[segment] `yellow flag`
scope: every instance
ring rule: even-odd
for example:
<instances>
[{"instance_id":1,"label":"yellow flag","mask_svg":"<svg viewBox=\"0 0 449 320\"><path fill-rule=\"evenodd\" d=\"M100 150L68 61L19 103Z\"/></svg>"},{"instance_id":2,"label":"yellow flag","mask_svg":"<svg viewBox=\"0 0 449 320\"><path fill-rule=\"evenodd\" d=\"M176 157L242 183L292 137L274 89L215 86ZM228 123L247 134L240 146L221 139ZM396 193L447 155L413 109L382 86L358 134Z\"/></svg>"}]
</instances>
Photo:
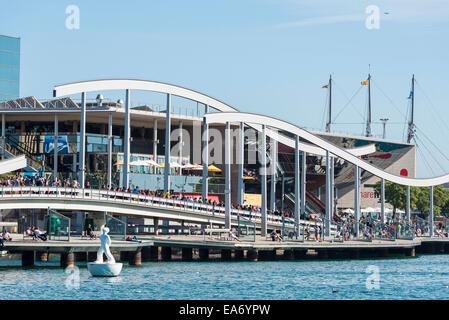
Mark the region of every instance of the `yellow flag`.
<instances>
[{"instance_id":1,"label":"yellow flag","mask_svg":"<svg viewBox=\"0 0 449 320\"><path fill-rule=\"evenodd\" d=\"M328 85L324 85L324 86L321 87L323 88L328 88Z\"/></svg>"},{"instance_id":2,"label":"yellow flag","mask_svg":"<svg viewBox=\"0 0 449 320\"><path fill-rule=\"evenodd\" d=\"M361 81L361 85L368 85L369 84L369 80L363 80L365 81Z\"/></svg>"}]
</instances>

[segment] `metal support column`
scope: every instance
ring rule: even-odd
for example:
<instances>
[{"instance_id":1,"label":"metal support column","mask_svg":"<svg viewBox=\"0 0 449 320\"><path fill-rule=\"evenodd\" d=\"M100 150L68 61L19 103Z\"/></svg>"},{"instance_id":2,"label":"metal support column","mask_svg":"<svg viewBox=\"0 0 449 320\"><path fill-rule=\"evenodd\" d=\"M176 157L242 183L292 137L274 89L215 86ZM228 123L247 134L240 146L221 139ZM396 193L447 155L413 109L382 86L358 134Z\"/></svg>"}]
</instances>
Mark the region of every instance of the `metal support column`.
<instances>
[{"instance_id":1,"label":"metal support column","mask_svg":"<svg viewBox=\"0 0 449 320\"><path fill-rule=\"evenodd\" d=\"M130 153L130 141L131 139L130 134L131 130L130 121L130 90L128 89L126 90L125 107L125 113L124 136L124 155L122 179L123 188L126 189L129 187L129 175Z\"/></svg>"},{"instance_id":2,"label":"metal support column","mask_svg":"<svg viewBox=\"0 0 449 320\"><path fill-rule=\"evenodd\" d=\"M429 223L429 229L430 237L433 237L434 233L434 194L434 187L432 186L430 186L430 204Z\"/></svg>"},{"instance_id":3,"label":"metal support column","mask_svg":"<svg viewBox=\"0 0 449 320\"><path fill-rule=\"evenodd\" d=\"M171 144L170 140L171 122L171 94L167 94L166 113L166 118L165 141L165 157L164 180L164 192L169 192L170 190L170 154Z\"/></svg>"},{"instance_id":4,"label":"metal support column","mask_svg":"<svg viewBox=\"0 0 449 320\"><path fill-rule=\"evenodd\" d=\"M354 224L355 230L355 235L357 239L359 236L359 226L360 206L360 168L357 166L355 166L354 183L355 183L354 194L354 212L355 226Z\"/></svg>"},{"instance_id":5,"label":"metal support column","mask_svg":"<svg viewBox=\"0 0 449 320\"><path fill-rule=\"evenodd\" d=\"M58 115L59 114L55 113L54 122L54 166L53 173L55 182L58 176Z\"/></svg>"},{"instance_id":6,"label":"metal support column","mask_svg":"<svg viewBox=\"0 0 449 320\"><path fill-rule=\"evenodd\" d=\"M110 187L112 186L112 153L113 143L112 124L112 113L109 114L108 129L108 157L107 162L108 160L108 167L107 165L108 170L107 175L107 186Z\"/></svg>"},{"instance_id":7,"label":"metal support column","mask_svg":"<svg viewBox=\"0 0 449 320\"><path fill-rule=\"evenodd\" d=\"M230 166L231 162L231 148L230 143L231 145L230 132L230 123L226 121L225 136L225 228L230 229L231 227L231 170Z\"/></svg>"},{"instance_id":8,"label":"metal support column","mask_svg":"<svg viewBox=\"0 0 449 320\"><path fill-rule=\"evenodd\" d=\"M183 163L183 144L184 144L183 137L183 123L181 119L179 126L180 133L179 134L179 163L182 167ZM180 168L179 167L180 175L182 169Z\"/></svg>"},{"instance_id":9,"label":"metal support column","mask_svg":"<svg viewBox=\"0 0 449 320\"><path fill-rule=\"evenodd\" d=\"M332 222L335 211L335 195L334 186L335 188L334 181L335 172L334 170L335 166L334 161L335 159L331 155L330 160L330 206L330 222Z\"/></svg>"},{"instance_id":10,"label":"metal support column","mask_svg":"<svg viewBox=\"0 0 449 320\"><path fill-rule=\"evenodd\" d=\"M261 188L262 192L262 202L261 215L262 219L261 224L261 236L264 237L267 235L267 178L266 165L267 161L266 152L266 129L265 125L262 125L262 129L260 149L261 161L261 168L262 184Z\"/></svg>"},{"instance_id":11,"label":"metal support column","mask_svg":"<svg viewBox=\"0 0 449 320\"><path fill-rule=\"evenodd\" d=\"M156 119L154 120L153 131L153 159L157 164L158 160L158 154L157 150L158 144L158 128L157 130L158 120ZM157 171L157 167L155 166L154 166L153 172L155 175Z\"/></svg>"},{"instance_id":12,"label":"metal support column","mask_svg":"<svg viewBox=\"0 0 449 320\"><path fill-rule=\"evenodd\" d=\"M6 159L5 158L6 150L5 151L5 146L6 140L5 142L6 137L5 122L5 115L6 114L2 113L2 125L1 129L2 129L1 135L2 141L2 160Z\"/></svg>"},{"instance_id":13,"label":"metal support column","mask_svg":"<svg viewBox=\"0 0 449 320\"><path fill-rule=\"evenodd\" d=\"M294 189L295 197L295 206L294 210L295 220L296 224L299 225L300 219L300 176L299 172L300 162L299 139L299 136L295 136L295 185Z\"/></svg>"},{"instance_id":14,"label":"metal support column","mask_svg":"<svg viewBox=\"0 0 449 320\"><path fill-rule=\"evenodd\" d=\"M78 166L79 174L78 180L81 187L82 188L84 188L85 182L85 153L86 145L85 147L86 135L86 93L82 91L81 98L81 108L80 131L80 146Z\"/></svg>"},{"instance_id":15,"label":"metal support column","mask_svg":"<svg viewBox=\"0 0 449 320\"><path fill-rule=\"evenodd\" d=\"M285 178L286 177L282 176L282 180L281 193L281 211L284 211L284 205L285 189Z\"/></svg>"},{"instance_id":16,"label":"metal support column","mask_svg":"<svg viewBox=\"0 0 449 320\"><path fill-rule=\"evenodd\" d=\"M381 222L384 223L385 223L385 181L382 177L381 182L381 190L380 194L381 204Z\"/></svg>"},{"instance_id":17,"label":"metal support column","mask_svg":"<svg viewBox=\"0 0 449 320\"><path fill-rule=\"evenodd\" d=\"M411 213L410 202L410 186L406 186L406 221L409 222L410 222Z\"/></svg>"},{"instance_id":18,"label":"metal support column","mask_svg":"<svg viewBox=\"0 0 449 320\"><path fill-rule=\"evenodd\" d=\"M326 151L326 174L325 195L325 222L324 220L323 224L325 227L325 234L326 236L330 236L330 224L329 224L331 212L331 194L330 187L331 189L330 182L330 173L331 175L330 160L329 151Z\"/></svg>"},{"instance_id":19,"label":"metal support column","mask_svg":"<svg viewBox=\"0 0 449 320\"><path fill-rule=\"evenodd\" d=\"M306 163L306 159L307 155L306 152L301 152L301 171L300 182L301 188L300 186L301 193L300 212L300 216L305 216L306 206L306 169L307 171Z\"/></svg>"},{"instance_id":20,"label":"metal support column","mask_svg":"<svg viewBox=\"0 0 449 320\"><path fill-rule=\"evenodd\" d=\"M237 201L239 205L243 205L244 203L244 183L243 178L244 156L244 123L240 121L239 132L239 136L238 157L238 197Z\"/></svg>"},{"instance_id":21,"label":"metal support column","mask_svg":"<svg viewBox=\"0 0 449 320\"><path fill-rule=\"evenodd\" d=\"M334 212L337 213L338 211L338 188L335 188L334 201Z\"/></svg>"},{"instance_id":22,"label":"metal support column","mask_svg":"<svg viewBox=\"0 0 449 320\"><path fill-rule=\"evenodd\" d=\"M277 143L278 142L273 139L269 139L271 140L271 158L270 169L271 178L270 197L270 209L273 214L276 209L276 185L277 157Z\"/></svg>"},{"instance_id":23,"label":"metal support column","mask_svg":"<svg viewBox=\"0 0 449 320\"><path fill-rule=\"evenodd\" d=\"M203 180L202 189L202 198L207 200L208 196L208 167L209 151L208 147L209 139L209 134L208 125L205 117L204 116L203 121L203 150L202 154L203 170L203 177L202 182ZM209 106L205 105L205 112L207 115L208 111L208 107Z\"/></svg>"}]
</instances>

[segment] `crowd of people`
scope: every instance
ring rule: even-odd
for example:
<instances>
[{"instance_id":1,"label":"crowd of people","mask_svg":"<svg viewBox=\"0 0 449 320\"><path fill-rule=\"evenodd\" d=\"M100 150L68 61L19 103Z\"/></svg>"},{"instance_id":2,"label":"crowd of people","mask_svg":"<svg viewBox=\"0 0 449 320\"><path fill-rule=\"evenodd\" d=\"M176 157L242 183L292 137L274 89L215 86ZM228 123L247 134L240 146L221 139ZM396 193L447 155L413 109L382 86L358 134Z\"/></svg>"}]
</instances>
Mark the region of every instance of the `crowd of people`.
<instances>
[{"instance_id":1,"label":"crowd of people","mask_svg":"<svg viewBox=\"0 0 449 320\"><path fill-rule=\"evenodd\" d=\"M7 187L19 187L23 186L44 187L63 187L78 188L81 186L77 180L73 180L65 179L61 180L59 179L53 180L35 175L24 175L16 174L18 175L4 177L3 179L0 179L0 186ZM86 183L87 188L88 183Z\"/></svg>"},{"instance_id":2,"label":"crowd of people","mask_svg":"<svg viewBox=\"0 0 449 320\"><path fill-rule=\"evenodd\" d=\"M359 230L362 237L369 240L376 237L385 238L398 238L405 235L422 236L429 233L429 226L425 221L415 220L411 224L399 219L391 219L386 222L382 222L378 219L369 216L367 217L361 217L359 221ZM222 202L210 199L204 199L200 196L187 196L181 193L173 193L143 189L138 186L125 188L102 185L100 189L109 191L125 193L184 201L197 204L207 204L216 207L223 207L226 205ZM12 176L8 176L0 179L0 186L7 187L19 187L23 186L80 188L80 184L76 179L72 180L68 179L50 179L33 175L26 175L19 174ZM337 236L344 240L349 240L355 232L355 219L353 215L346 213L340 212L334 215L333 222L337 228ZM307 224L304 229L305 239L312 240L312 232L315 241L321 241L323 237L322 219L319 214L309 214L301 217L301 219L311 222L315 222L314 226ZM231 208L248 212L251 219L253 214L260 214L261 210L260 206L231 204ZM268 213L273 215L268 219L274 220L274 217L282 217L294 219L294 213L289 210L276 210L273 212L269 211ZM435 230L435 235L439 237L447 238L449 235L444 223L439 223ZM46 236L41 233L38 227L27 230L27 234L37 239L46 239ZM86 181L85 188L87 189L91 188L90 182ZM2 244L7 240L2 236Z\"/></svg>"},{"instance_id":3,"label":"crowd of people","mask_svg":"<svg viewBox=\"0 0 449 320\"><path fill-rule=\"evenodd\" d=\"M224 202L209 199L205 199L201 196L187 196L181 193L173 193L156 190L143 189L138 186L125 188L119 187L102 185L100 189L114 192L125 193L162 198L185 201L197 204L207 204L216 207L223 207L225 206ZM35 176L16 175L14 176L8 176L0 180L0 186L9 187L19 187L23 186L42 187L53 187L76 188L80 188L80 184L77 180L61 179L52 180L47 178ZM261 213L261 208L253 205L243 205L231 204L231 208L241 210L248 211L252 213ZM279 216L291 217L291 213L276 211L272 214ZM90 189L91 185L88 180L85 184L85 189Z\"/></svg>"}]
</instances>

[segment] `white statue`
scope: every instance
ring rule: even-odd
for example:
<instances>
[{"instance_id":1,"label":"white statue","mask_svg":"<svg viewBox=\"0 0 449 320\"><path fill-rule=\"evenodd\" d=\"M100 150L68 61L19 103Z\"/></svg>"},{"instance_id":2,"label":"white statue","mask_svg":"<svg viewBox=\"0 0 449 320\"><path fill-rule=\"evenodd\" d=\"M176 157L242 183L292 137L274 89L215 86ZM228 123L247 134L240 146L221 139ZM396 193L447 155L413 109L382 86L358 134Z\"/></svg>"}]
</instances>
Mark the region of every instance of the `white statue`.
<instances>
[{"instance_id":1,"label":"white statue","mask_svg":"<svg viewBox=\"0 0 449 320\"><path fill-rule=\"evenodd\" d=\"M102 230L102 234L100 237L101 242L100 247L97 252L97 257L96 261L88 264L88 269L90 273L94 276L104 276L102 277L118 276L121 271L122 267L122 263L116 263L114 258L110 251L111 239L109 235L109 228L105 227ZM108 260L106 264L103 260L103 254L106 254Z\"/></svg>"},{"instance_id":2,"label":"white statue","mask_svg":"<svg viewBox=\"0 0 449 320\"><path fill-rule=\"evenodd\" d=\"M105 253L109 264L114 264L115 260L112 254L111 253L109 248L111 244L111 240L109 235L108 234L110 230L106 227L105 226L102 230L102 234L100 237L101 244L100 247L97 252L97 258L95 262L96 263L104 263L103 258L103 253Z\"/></svg>"}]
</instances>

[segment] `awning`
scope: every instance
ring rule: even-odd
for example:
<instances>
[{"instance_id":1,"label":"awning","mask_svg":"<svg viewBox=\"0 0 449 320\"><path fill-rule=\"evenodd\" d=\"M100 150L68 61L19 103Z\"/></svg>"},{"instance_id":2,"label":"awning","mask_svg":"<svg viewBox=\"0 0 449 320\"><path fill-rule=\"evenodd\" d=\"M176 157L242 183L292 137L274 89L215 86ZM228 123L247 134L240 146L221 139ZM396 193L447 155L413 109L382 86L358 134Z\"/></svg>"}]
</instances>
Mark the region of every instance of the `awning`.
<instances>
[{"instance_id":1,"label":"awning","mask_svg":"<svg viewBox=\"0 0 449 320\"><path fill-rule=\"evenodd\" d=\"M145 162L146 162L148 166L158 166L159 164L153 160L149 159L151 160L145 160Z\"/></svg>"},{"instance_id":2,"label":"awning","mask_svg":"<svg viewBox=\"0 0 449 320\"><path fill-rule=\"evenodd\" d=\"M182 167L186 170L203 170L203 166L198 164L187 164Z\"/></svg>"},{"instance_id":3,"label":"awning","mask_svg":"<svg viewBox=\"0 0 449 320\"><path fill-rule=\"evenodd\" d=\"M183 167L179 164L175 162L171 162L173 163L170 163L170 168L180 168ZM162 163L158 165L158 168L165 168L165 163Z\"/></svg>"},{"instance_id":4,"label":"awning","mask_svg":"<svg viewBox=\"0 0 449 320\"><path fill-rule=\"evenodd\" d=\"M124 160L122 159L118 161L114 164L114 166L121 165L123 166L124 162Z\"/></svg>"},{"instance_id":5,"label":"awning","mask_svg":"<svg viewBox=\"0 0 449 320\"><path fill-rule=\"evenodd\" d=\"M211 164L211 165L208 166L208 171L213 172L222 172L222 170L215 166Z\"/></svg>"},{"instance_id":6,"label":"awning","mask_svg":"<svg viewBox=\"0 0 449 320\"><path fill-rule=\"evenodd\" d=\"M142 160L138 160L130 162L130 165L133 166L148 166L150 165L146 162L148 161Z\"/></svg>"}]
</instances>

